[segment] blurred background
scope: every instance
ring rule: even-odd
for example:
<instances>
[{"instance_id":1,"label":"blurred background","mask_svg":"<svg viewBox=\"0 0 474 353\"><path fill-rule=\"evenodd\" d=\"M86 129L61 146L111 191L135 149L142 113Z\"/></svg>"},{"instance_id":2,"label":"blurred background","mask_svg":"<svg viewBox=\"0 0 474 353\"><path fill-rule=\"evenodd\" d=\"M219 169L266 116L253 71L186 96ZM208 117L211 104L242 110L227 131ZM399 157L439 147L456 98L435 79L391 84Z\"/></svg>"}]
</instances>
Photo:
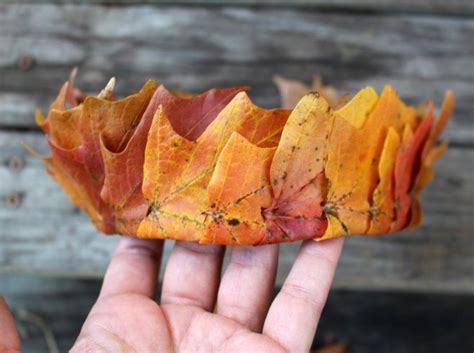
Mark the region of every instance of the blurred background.
<instances>
[{"instance_id":1,"label":"blurred background","mask_svg":"<svg viewBox=\"0 0 474 353\"><path fill-rule=\"evenodd\" d=\"M102 276L118 238L99 236L87 218L71 204L59 188L45 172L41 162L27 153L21 145L22 141L47 155L46 140L34 123L34 111L39 108L45 111L74 66L79 67L77 86L91 94L98 93L111 76L116 76L118 94L124 95L138 89L150 77L175 90L198 92L214 87L249 84L254 102L266 107L278 106L280 97L272 79L275 74L310 83L314 75L321 75L324 82L351 93L368 84L380 89L390 82L409 103L417 104L430 97L439 106L446 88L452 88L457 96L456 112L445 135L451 142L451 147L437 166L437 176L424 195L425 222L419 229L378 238L354 237L347 239L332 291L315 340L315 347L334 342L343 344L347 352L473 352L474 346L474 128L472 112L474 99L474 2L470 0L297 0L293 1L241 0L154 1L148 0L0 0L0 295L5 296L17 320L25 352L62 352L70 348L99 290ZM277 285L281 284L292 263L298 244L282 245ZM166 255L173 246L170 242L166 247Z\"/></svg>"}]
</instances>

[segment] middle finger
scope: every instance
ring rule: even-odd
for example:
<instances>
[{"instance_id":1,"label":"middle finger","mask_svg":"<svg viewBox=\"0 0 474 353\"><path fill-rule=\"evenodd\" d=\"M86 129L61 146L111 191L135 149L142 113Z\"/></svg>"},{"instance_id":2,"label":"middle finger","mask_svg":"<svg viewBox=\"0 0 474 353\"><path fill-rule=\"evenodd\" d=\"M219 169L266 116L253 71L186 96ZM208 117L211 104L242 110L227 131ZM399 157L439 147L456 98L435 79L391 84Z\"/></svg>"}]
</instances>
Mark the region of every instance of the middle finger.
<instances>
[{"instance_id":1,"label":"middle finger","mask_svg":"<svg viewBox=\"0 0 474 353\"><path fill-rule=\"evenodd\" d=\"M229 264L223 276L217 299L217 313L232 319L247 327L254 332L258 332L262 329L265 317L269 307L274 287L278 260L278 244L273 244L255 247L249 246L233 248Z\"/></svg>"},{"instance_id":2,"label":"middle finger","mask_svg":"<svg viewBox=\"0 0 474 353\"><path fill-rule=\"evenodd\" d=\"M172 304L196 306L208 311L212 311L214 307L221 272L224 250L224 246L208 245L201 245L196 243L180 241L176 241L174 249L172 250L164 276L161 300L161 304Z\"/></svg>"}]
</instances>

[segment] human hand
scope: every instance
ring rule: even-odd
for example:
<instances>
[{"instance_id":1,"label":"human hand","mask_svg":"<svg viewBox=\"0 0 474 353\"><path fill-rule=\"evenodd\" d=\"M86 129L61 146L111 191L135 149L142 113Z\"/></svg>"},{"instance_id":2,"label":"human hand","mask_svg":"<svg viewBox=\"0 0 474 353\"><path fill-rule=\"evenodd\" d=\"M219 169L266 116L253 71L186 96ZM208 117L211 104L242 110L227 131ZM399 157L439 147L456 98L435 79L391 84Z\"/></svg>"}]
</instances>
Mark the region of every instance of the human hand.
<instances>
[{"instance_id":1,"label":"human hand","mask_svg":"<svg viewBox=\"0 0 474 353\"><path fill-rule=\"evenodd\" d=\"M163 246L163 241L123 238L120 243L107 271L99 297L83 326L72 352L266 352L308 352L310 348L322 310L326 301L343 243L342 238L321 242L307 241L303 243L289 275L275 299L271 302L277 269L278 245L270 245L255 247L233 247L229 266L220 279L224 248L220 246L207 246L184 242L177 242L172 252L165 272L160 304L154 301Z\"/></svg>"}]
</instances>

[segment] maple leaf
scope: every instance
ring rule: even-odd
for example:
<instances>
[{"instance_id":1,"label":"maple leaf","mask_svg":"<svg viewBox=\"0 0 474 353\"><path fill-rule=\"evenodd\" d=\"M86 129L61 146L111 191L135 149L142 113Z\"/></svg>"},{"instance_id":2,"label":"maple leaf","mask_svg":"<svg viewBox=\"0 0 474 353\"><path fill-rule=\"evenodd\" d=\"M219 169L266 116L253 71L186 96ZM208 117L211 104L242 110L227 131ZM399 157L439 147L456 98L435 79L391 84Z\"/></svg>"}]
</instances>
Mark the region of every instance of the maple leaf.
<instances>
[{"instance_id":1,"label":"maple leaf","mask_svg":"<svg viewBox=\"0 0 474 353\"><path fill-rule=\"evenodd\" d=\"M411 207L411 220L409 226L412 227L421 223L422 218L421 203L420 199L422 190L426 187L433 178L434 175L433 168L434 163L441 157L448 147L448 141L445 141L439 145L434 145L446 127L454 111L455 99L453 92L449 89L445 95L444 101L441 108L440 115L436 122L433 122L431 130L423 149L421 156L420 166L410 193L412 202Z\"/></svg>"},{"instance_id":2,"label":"maple leaf","mask_svg":"<svg viewBox=\"0 0 474 353\"><path fill-rule=\"evenodd\" d=\"M170 92L163 85L158 88L157 95L165 115L170 117L170 122L173 129L177 134L188 140L195 141L213 121L221 110L227 105L238 92L248 90L248 87L235 87L224 89L212 89L200 95L195 96L184 93L180 93L176 95Z\"/></svg>"},{"instance_id":3,"label":"maple leaf","mask_svg":"<svg viewBox=\"0 0 474 353\"><path fill-rule=\"evenodd\" d=\"M51 104L48 110L48 115L46 119L40 111L35 111L35 120L37 124L45 133L49 133L49 115L56 111L64 111L68 109L67 105L69 104L71 108L78 105L78 100L75 93L74 81L77 74L77 68L74 68L70 74L68 81L64 83L55 99Z\"/></svg>"},{"instance_id":4,"label":"maple leaf","mask_svg":"<svg viewBox=\"0 0 474 353\"><path fill-rule=\"evenodd\" d=\"M292 112L286 124L271 167L270 176L274 199L271 206L263 211L268 227L265 238L262 243L285 241L313 238L323 233L327 226L327 222L323 214L323 209L322 205L325 198L324 176L322 175L328 146L328 137L333 124L334 117L330 112L330 107L325 99L316 92L304 97Z\"/></svg>"},{"instance_id":5,"label":"maple leaf","mask_svg":"<svg viewBox=\"0 0 474 353\"><path fill-rule=\"evenodd\" d=\"M200 240L205 231L205 212L210 209L206 190L219 155L233 132L239 132L252 143L264 148L278 141L279 135L288 115L287 110L265 110L254 106L244 91L235 96L232 100L222 111L214 110L213 117L207 121L212 122L196 140L190 140L184 137L195 125L194 121L201 119L199 117L186 120L190 127L184 128L181 135L174 130L172 121L179 120L179 115L175 115L171 109L167 115L163 108L155 117L148 139L144 168L145 169L143 191L151 206L148 216L141 224L137 234L142 237L167 237L171 234L178 239ZM207 109L193 110L194 114L207 115Z\"/></svg>"},{"instance_id":6,"label":"maple leaf","mask_svg":"<svg viewBox=\"0 0 474 353\"><path fill-rule=\"evenodd\" d=\"M325 167L325 173L329 183L326 202L324 208L329 222L328 227L322 239L351 234L365 233L369 226L370 196L375 188L377 176L377 168L386 133L397 117L397 103L396 96L392 88L387 85L380 98L372 88L366 88L362 90L345 106L336 111L333 126L329 136L327 161Z\"/></svg>"},{"instance_id":7,"label":"maple leaf","mask_svg":"<svg viewBox=\"0 0 474 353\"><path fill-rule=\"evenodd\" d=\"M145 217L150 205L142 193L143 167L148 134L156 111L160 109L173 114L174 128L190 138L202 132L203 126L214 118L215 114L239 91L243 89L239 87L230 89L212 90L205 94L198 96L188 94L176 96L161 85L155 91L136 129L127 131L119 146L109 148L102 142L101 150L104 161L105 173L104 186L101 193L101 198L114 209L116 229L121 234L136 235L140 224ZM189 130L182 130L188 125Z\"/></svg>"},{"instance_id":8,"label":"maple leaf","mask_svg":"<svg viewBox=\"0 0 474 353\"><path fill-rule=\"evenodd\" d=\"M247 140L238 133L234 131L220 154L207 188L209 208L205 213L210 221L206 226L206 232L200 240L201 243L225 244L230 245L252 245L259 244L263 239L266 226L261 210L271 205L272 195L269 180L269 174L272 158L276 147L258 147Z\"/></svg>"},{"instance_id":9,"label":"maple leaf","mask_svg":"<svg viewBox=\"0 0 474 353\"><path fill-rule=\"evenodd\" d=\"M45 159L49 172L71 196L73 202L78 206L85 209L98 229L106 233L112 233L116 231L114 210L115 205L112 198L106 198L107 203L101 198L101 193L106 177L106 170L110 171L114 169L112 165L114 161L111 155L122 150L132 135L156 87L155 81L148 81L141 91L136 94L120 100L114 101L99 97L88 97L80 104L70 109L55 109L61 106L54 103L43 125L47 126L49 133L48 143L52 154L51 158ZM60 96L64 96L64 89L70 89L70 83L66 83L61 91ZM104 162L102 153L109 153ZM117 183L113 188L120 188L121 183ZM57 101L63 103L64 98L60 97ZM104 195L109 195L107 188ZM118 230L122 231L120 225Z\"/></svg>"},{"instance_id":10,"label":"maple leaf","mask_svg":"<svg viewBox=\"0 0 474 353\"><path fill-rule=\"evenodd\" d=\"M153 94L140 120L135 129L126 134L125 139L117 146L110 148L102 139L100 145L102 157L104 162L104 171L105 175L103 187L101 191L101 198L114 209L115 215L116 230L122 234L135 235L137 231L139 224L145 216L149 206L141 190L143 178L143 170L144 156L148 133L155 113L161 103L160 96L160 91L157 89Z\"/></svg>"},{"instance_id":11,"label":"maple leaf","mask_svg":"<svg viewBox=\"0 0 474 353\"><path fill-rule=\"evenodd\" d=\"M374 191L372 197L372 217L368 234L381 234L390 231L391 225L395 215L394 186L393 174L398 151L400 146L400 137L396 130L392 127L390 127L385 140L378 167L379 182Z\"/></svg>"},{"instance_id":12,"label":"maple leaf","mask_svg":"<svg viewBox=\"0 0 474 353\"><path fill-rule=\"evenodd\" d=\"M341 106L348 101L349 97L348 93L340 94L334 87L330 86L324 85L320 76L314 76L313 79L312 84L308 86L304 83L300 81L283 78L283 77L276 75L273 80L280 93L282 103L282 107L291 109L295 107L304 96L309 93L315 91L322 95L329 104L335 108Z\"/></svg>"},{"instance_id":13,"label":"maple leaf","mask_svg":"<svg viewBox=\"0 0 474 353\"><path fill-rule=\"evenodd\" d=\"M423 104L418 110L407 106L397 99L397 104L398 110L396 122L389 130L384 145L378 167L378 178L379 182L372 195L372 200L370 213L371 217L368 234L383 234L390 231L392 223L396 216L395 184L394 177L396 160L398 155L401 142L401 135L405 129L417 126L420 122L420 116L425 108Z\"/></svg>"},{"instance_id":14,"label":"maple leaf","mask_svg":"<svg viewBox=\"0 0 474 353\"><path fill-rule=\"evenodd\" d=\"M391 228L392 231L404 229L409 221L409 213L412 201L410 195L416 175L421 162L421 154L424 145L429 136L430 130L433 123L433 108L430 106L426 116L413 133L410 125L406 125L395 164L394 169L394 182L395 218Z\"/></svg>"}]
</instances>

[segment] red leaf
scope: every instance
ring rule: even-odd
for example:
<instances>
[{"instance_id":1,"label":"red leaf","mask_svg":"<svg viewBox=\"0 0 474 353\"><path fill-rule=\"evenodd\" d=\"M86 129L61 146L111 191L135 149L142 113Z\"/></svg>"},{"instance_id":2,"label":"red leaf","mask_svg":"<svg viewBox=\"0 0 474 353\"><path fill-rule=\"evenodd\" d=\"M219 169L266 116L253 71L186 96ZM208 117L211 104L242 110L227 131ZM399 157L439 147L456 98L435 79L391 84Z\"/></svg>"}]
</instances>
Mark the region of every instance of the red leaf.
<instances>
[{"instance_id":1,"label":"red leaf","mask_svg":"<svg viewBox=\"0 0 474 353\"><path fill-rule=\"evenodd\" d=\"M195 141L204 131L217 116L222 109L233 99L236 94L242 91L247 91L248 87L236 87L221 89L212 89L197 96L187 97L179 97L171 93L162 84L157 90L156 95L156 99L163 107L163 112L169 119L174 131L179 135L189 140Z\"/></svg>"},{"instance_id":2,"label":"red leaf","mask_svg":"<svg viewBox=\"0 0 474 353\"><path fill-rule=\"evenodd\" d=\"M394 175L395 182L394 187L395 210L396 216L391 228L392 231L397 231L403 229L410 221L410 211L412 199L410 193L413 187L415 179L420 167L421 159L421 154L425 143L429 135L433 122L433 108L430 106L426 115L417 128L413 135L409 130L405 130L395 164ZM407 124L407 129L411 128Z\"/></svg>"}]
</instances>

